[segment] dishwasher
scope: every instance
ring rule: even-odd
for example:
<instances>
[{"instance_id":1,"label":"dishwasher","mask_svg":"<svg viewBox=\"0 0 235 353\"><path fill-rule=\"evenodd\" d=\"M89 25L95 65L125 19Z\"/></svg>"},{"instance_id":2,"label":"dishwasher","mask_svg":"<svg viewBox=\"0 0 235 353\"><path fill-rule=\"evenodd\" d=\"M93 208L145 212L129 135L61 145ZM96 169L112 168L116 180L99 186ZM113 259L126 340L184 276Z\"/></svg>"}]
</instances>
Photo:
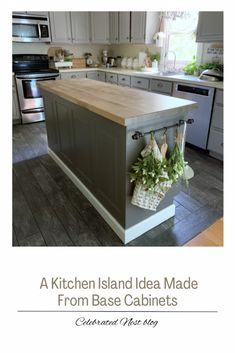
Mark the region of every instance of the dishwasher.
<instances>
[{"instance_id":1,"label":"dishwasher","mask_svg":"<svg viewBox=\"0 0 235 353\"><path fill-rule=\"evenodd\" d=\"M173 90L173 96L179 98L186 99L197 102L198 107L190 112L188 118L194 118L194 124L187 126L186 141L187 142L203 149L207 149L207 143L210 125L212 110L214 94L215 89L210 87L199 86L190 84L174 83Z\"/></svg>"}]
</instances>

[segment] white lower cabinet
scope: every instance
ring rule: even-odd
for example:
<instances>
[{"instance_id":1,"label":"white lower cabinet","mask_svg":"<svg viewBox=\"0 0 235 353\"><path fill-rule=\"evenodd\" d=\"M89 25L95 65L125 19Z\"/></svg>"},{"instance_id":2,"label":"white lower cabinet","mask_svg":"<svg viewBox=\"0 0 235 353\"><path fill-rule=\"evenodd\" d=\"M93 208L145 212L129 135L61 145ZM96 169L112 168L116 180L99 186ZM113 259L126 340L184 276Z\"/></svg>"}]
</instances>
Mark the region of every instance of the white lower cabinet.
<instances>
[{"instance_id":1,"label":"white lower cabinet","mask_svg":"<svg viewBox=\"0 0 235 353\"><path fill-rule=\"evenodd\" d=\"M130 88L130 76L124 75L118 75L118 85L125 86L129 86Z\"/></svg>"},{"instance_id":2,"label":"white lower cabinet","mask_svg":"<svg viewBox=\"0 0 235 353\"><path fill-rule=\"evenodd\" d=\"M223 90L221 90L217 89L216 91L214 104L209 135L208 143L207 148L212 156L214 156L222 160L223 158Z\"/></svg>"},{"instance_id":3,"label":"white lower cabinet","mask_svg":"<svg viewBox=\"0 0 235 353\"><path fill-rule=\"evenodd\" d=\"M99 71L93 71L91 72L87 72L87 78L91 79L105 82L105 72Z\"/></svg>"},{"instance_id":4,"label":"white lower cabinet","mask_svg":"<svg viewBox=\"0 0 235 353\"><path fill-rule=\"evenodd\" d=\"M108 73L107 71L106 76L106 82L113 83L113 84L117 84L118 80L118 75L113 73Z\"/></svg>"},{"instance_id":5,"label":"white lower cabinet","mask_svg":"<svg viewBox=\"0 0 235 353\"><path fill-rule=\"evenodd\" d=\"M63 72L59 75L61 75L61 79L67 79L82 78L86 78L86 72L84 71L80 72Z\"/></svg>"},{"instance_id":6,"label":"white lower cabinet","mask_svg":"<svg viewBox=\"0 0 235 353\"><path fill-rule=\"evenodd\" d=\"M137 88L145 90L148 90L149 88L149 79L140 77L131 77L131 87Z\"/></svg>"},{"instance_id":7,"label":"white lower cabinet","mask_svg":"<svg viewBox=\"0 0 235 353\"><path fill-rule=\"evenodd\" d=\"M151 79L150 82L150 90L153 92L160 93L158 94L170 95L168 96L172 95L172 93L173 83L171 82L161 80Z\"/></svg>"}]
</instances>

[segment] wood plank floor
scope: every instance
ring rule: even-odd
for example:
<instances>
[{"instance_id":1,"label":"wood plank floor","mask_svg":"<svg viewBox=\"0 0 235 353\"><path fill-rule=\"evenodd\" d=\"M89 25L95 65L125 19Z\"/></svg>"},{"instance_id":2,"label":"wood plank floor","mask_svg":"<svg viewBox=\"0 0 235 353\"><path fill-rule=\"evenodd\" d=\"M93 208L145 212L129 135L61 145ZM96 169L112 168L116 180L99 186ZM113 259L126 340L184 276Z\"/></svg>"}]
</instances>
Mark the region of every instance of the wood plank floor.
<instances>
[{"instance_id":1,"label":"wood plank floor","mask_svg":"<svg viewBox=\"0 0 235 353\"><path fill-rule=\"evenodd\" d=\"M123 246L118 237L81 193L50 157L47 153L47 140L45 122L25 125L14 125L13 130L13 246ZM185 158L194 169L195 175L190 181L189 187L182 185L181 192L175 197L176 215L128 244L128 246L181 246L187 243L197 235L223 216L223 166L221 162L214 159L203 153L186 147ZM209 238L213 241L213 230Z\"/></svg>"},{"instance_id":2,"label":"wood plank floor","mask_svg":"<svg viewBox=\"0 0 235 353\"><path fill-rule=\"evenodd\" d=\"M221 218L197 236L184 245L186 246L223 246L223 218Z\"/></svg>"}]
</instances>

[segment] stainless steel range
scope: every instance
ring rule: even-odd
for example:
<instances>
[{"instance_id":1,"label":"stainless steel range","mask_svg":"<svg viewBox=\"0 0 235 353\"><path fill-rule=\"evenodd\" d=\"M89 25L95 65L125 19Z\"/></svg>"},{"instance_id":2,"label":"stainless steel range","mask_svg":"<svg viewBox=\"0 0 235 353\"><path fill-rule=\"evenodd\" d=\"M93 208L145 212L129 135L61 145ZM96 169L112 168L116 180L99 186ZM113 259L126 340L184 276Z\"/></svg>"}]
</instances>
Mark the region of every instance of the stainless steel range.
<instances>
[{"instance_id":1,"label":"stainless steel range","mask_svg":"<svg viewBox=\"0 0 235 353\"><path fill-rule=\"evenodd\" d=\"M40 90L37 85L37 81L48 80L54 80L59 78L59 71L56 69L49 68L49 63L47 55L35 54L13 54L13 71L15 74L16 85L20 108L22 121L22 124L35 122L45 120L43 100L41 94Z\"/></svg>"}]
</instances>

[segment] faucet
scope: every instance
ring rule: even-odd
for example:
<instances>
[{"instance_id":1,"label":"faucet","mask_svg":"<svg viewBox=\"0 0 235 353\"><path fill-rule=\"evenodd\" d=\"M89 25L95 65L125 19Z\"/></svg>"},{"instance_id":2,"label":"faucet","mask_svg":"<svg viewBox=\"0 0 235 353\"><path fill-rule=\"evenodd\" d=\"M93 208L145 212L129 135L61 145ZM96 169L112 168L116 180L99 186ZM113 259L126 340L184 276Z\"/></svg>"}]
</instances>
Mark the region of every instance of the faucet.
<instances>
[{"instance_id":1,"label":"faucet","mask_svg":"<svg viewBox=\"0 0 235 353\"><path fill-rule=\"evenodd\" d=\"M166 60L167 58L169 53L172 53L174 56L173 69L174 73L176 70L176 66L175 68L176 62L176 53L173 51L170 51L166 52L164 59L164 71L166 71L166 68L167 64L166 66L167 60Z\"/></svg>"}]
</instances>

